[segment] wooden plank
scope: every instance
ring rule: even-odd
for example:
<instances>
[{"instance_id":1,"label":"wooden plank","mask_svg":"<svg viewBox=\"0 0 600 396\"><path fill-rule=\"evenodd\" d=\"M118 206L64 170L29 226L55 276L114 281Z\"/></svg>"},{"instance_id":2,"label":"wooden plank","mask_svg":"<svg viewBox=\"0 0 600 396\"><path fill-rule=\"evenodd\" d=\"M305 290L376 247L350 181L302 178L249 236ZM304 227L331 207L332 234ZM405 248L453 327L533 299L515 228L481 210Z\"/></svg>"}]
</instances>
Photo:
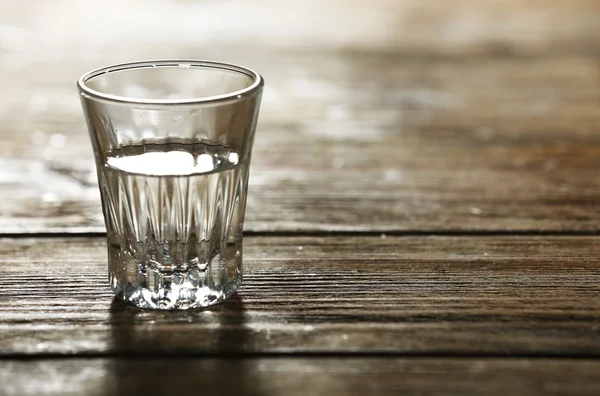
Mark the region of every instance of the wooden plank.
<instances>
[{"instance_id":1,"label":"wooden plank","mask_svg":"<svg viewBox=\"0 0 600 396\"><path fill-rule=\"evenodd\" d=\"M233 300L208 310L173 312L157 312L132 308L114 300L107 285L105 246L102 239L4 239L0 244L0 353L5 355L84 354L170 355L284 353L347 353L557 356L600 356L600 294L599 237L325 237L246 238L245 257L245 284Z\"/></svg>"},{"instance_id":2,"label":"wooden plank","mask_svg":"<svg viewBox=\"0 0 600 396\"><path fill-rule=\"evenodd\" d=\"M400 393L458 395L470 394L517 395L597 395L600 390L600 362L587 360L475 359L471 358L455 359L409 359L371 358L363 359L299 358L265 358L259 359L90 359L14 361L0 361L0 394L7 396L46 395L134 395L187 393L193 389L206 394L224 394L274 396L279 395L333 394L338 395L394 394Z\"/></svg>"},{"instance_id":3,"label":"wooden plank","mask_svg":"<svg viewBox=\"0 0 600 396\"><path fill-rule=\"evenodd\" d=\"M265 72L268 83L253 159L246 231L463 231L598 231L600 222L597 198L600 182L596 176L600 158L600 58L577 57L538 59L403 59L402 54L320 53L271 53L265 56L239 53ZM90 148L76 94L70 87L80 63L63 69L63 62L50 84L34 74L30 80L20 80L16 71L0 76L0 89L12 96L7 109L0 117L0 136L4 141L0 148L0 230L5 233L60 232L100 232L104 231ZM41 111L31 113L31 107L39 104Z\"/></svg>"}]
</instances>

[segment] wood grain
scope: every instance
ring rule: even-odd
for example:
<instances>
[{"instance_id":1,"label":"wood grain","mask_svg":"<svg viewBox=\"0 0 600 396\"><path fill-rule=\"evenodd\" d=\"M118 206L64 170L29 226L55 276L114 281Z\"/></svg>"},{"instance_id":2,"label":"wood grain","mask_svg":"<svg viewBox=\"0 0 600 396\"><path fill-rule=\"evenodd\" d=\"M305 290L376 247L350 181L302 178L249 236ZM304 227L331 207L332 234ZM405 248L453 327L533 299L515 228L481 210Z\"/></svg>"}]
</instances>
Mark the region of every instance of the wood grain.
<instances>
[{"instance_id":1,"label":"wood grain","mask_svg":"<svg viewBox=\"0 0 600 396\"><path fill-rule=\"evenodd\" d=\"M0 395L210 393L253 395L422 393L429 394L600 394L600 237L587 236L599 231L600 107L600 3L596 0L462 0L440 1L386 0L222 1L62 0L0 1L0 234L18 237L0 239ZM179 312L141 311L114 300L107 284L105 240L76 235L104 232L90 148L74 84L81 73L107 64L150 58L207 58L243 64L262 72L267 82L254 152L246 228L245 285L229 302L206 310ZM27 238L26 234L55 235L51 238ZM533 236L539 233L581 236Z\"/></svg>"},{"instance_id":2,"label":"wood grain","mask_svg":"<svg viewBox=\"0 0 600 396\"><path fill-rule=\"evenodd\" d=\"M0 0L0 91L5 99L0 111L0 228L2 233L104 232L90 148L73 81L86 70L108 64L144 58L186 57L216 59L249 65L265 75L267 83L255 151L246 227L248 231L480 231L595 231L599 229L598 190L600 103L600 3L592 0L560 1L499 1L457 0L440 3L405 0L302 1L298 2L253 1L252 6L236 0L218 2L158 1L148 4L139 0L119 1L32 1L27 8L8 0Z\"/></svg>"},{"instance_id":3,"label":"wood grain","mask_svg":"<svg viewBox=\"0 0 600 396\"><path fill-rule=\"evenodd\" d=\"M142 359L96 359L17 361L0 361L0 392L3 396L52 395L135 395L187 393L194 391L206 394L224 394L274 396L279 395L333 394L340 395L390 394L401 393L447 395L482 394L500 395L513 394L542 395L597 395L600 390L600 380L597 374L600 369L600 362L587 360L475 359L400 359L392 358L347 359L311 358L270 358L266 359Z\"/></svg>"},{"instance_id":4,"label":"wood grain","mask_svg":"<svg viewBox=\"0 0 600 396\"><path fill-rule=\"evenodd\" d=\"M550 59L440 60L433 62L392 56L348 53L312 58L305 54L272 55L261 59L268 85L254 151L246 227L247 231L475 231L598 231L600 222L598 207L600 154L600 58L575 57ZM30 83L20 83L22 95L14 94L13 111L1 116L0 134L6 142L0 147L2 174L0 181L0 228L4 233L61 232L104 232L91 151L74 91L61 94L62 84L48 88L39 95L62 99L26 121L14 116L29 111L32 92L44 82L35 80ZM69 87L74 74L64 70L56 77ZM9 76L3 86L16 79Z\"/></svg>"},{"instance_id":5,"label":"wood grain","mask_svg":"<svg viewBox=\"0 0 600 396\"><path fill-rule=\"evenodd\" d=\"M104 242L100 239L4 239L0 245L1 276L0 281L0 350L3 355L88 354L137 356L299 353L449 355L600 356L600 290L599 241L597 237L476 237L330 237L322 238L306 237L246 238L244 286L233 300L209 310L174 312L156 312L132 308L114 300L107 285Z\"/></svg>"}]
</instances>

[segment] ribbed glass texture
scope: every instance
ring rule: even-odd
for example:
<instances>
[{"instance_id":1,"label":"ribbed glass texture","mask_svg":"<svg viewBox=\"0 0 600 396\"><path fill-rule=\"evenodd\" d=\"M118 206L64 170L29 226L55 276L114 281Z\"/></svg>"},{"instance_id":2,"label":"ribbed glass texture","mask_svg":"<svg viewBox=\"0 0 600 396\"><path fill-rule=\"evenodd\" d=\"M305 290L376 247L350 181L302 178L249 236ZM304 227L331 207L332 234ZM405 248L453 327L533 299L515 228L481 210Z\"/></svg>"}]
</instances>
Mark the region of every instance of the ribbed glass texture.
<instances>
[{"instance_id":1,"label":"ribbed glass texture","mask_svg":"<svg viewBox=\"0 0 600 396\"><path fill-rule=\"evenodd\" d=\"M263 83L262 78L250 70L228 64L194 61L155 61L114 66L89 73L78 80L81 98L94 151L107 233L109 282L116 296L141 308L166 309L184 309L208 306L225 300L235 292L242 282L243 228L251 152Z\"/></svg>"}]
</instances>

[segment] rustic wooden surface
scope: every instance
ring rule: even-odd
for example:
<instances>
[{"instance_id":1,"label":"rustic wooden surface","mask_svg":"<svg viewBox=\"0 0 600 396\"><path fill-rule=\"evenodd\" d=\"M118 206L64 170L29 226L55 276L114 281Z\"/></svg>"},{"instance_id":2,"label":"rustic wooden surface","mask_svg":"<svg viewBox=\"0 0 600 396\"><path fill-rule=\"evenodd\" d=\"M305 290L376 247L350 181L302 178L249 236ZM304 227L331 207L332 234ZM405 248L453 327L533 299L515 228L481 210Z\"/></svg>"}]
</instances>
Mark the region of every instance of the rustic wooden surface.
<instances>
[{"instance_id":1,"label":"rustic wooden surface","mask_svg":"<svg viewBox=\"0 0 600 396\"><path fill-rule=\"evenodd\" d=\"M0 165L4 171L0 184L0 227L5 233L104 232L91 150L73 81L85 70L118 61L169 56L221 59L249 65L264 73L267 83L253 158L246 231L499 231L596 232L600 227L600 211L595 199L600 191L600 143L600 28L597 2L536 2L506 1L482 6L480 1L431 2L353 1L355 6L319 6L317 1L304 2L295 11L263 0L252 4L274 7L285 22L298 12L308 13L322 7L325 13L348 7L335 17L343 24L358 24L345 34L326 36L329 28L319 19L306 21L307 31L293 25L272 37L266 37L265 25L239 26L256 34L233 40L214 24L189 26L183 21L166 29L150 34L142 20L136 32L123 28L116 33L97 26L73 34L73 29L98 18L85 12L65 26L43 23L12 3L3 0L6 33L0 62L0 92L7 97L0 111ZM181 2L143 7L143 14L175 12L183 7L209 7L206 2ZM61 18L73 2L41 2L38 13L48 12L47 19ZM172 46L167 44L178 34L189 36L188 29L198 29L193 41L179 37ZM209 10L225 17L235 1ZM324 40L305 41L320 33L333 41ZM460 26L460 12L472 25ZM109 11L111 1L94 6ZM416 32L429 31L427 41ZM399 20L392 22L386 11Z\"/></svg>"},{"instance_id":2,"label":"rustic wooden surface","mask_svg":"<svg viewBox=\"0 0 600 396\"><path fill-rule=\"evenodd\" d=\"M440 1L384 0L224 1L60 0L0 1L0 318L0 395L135 394L197 390L245 395L426 393L433 394L600 394L600 333L600 198L600 3L596 0L462 0ZM217 59L246 65L262 72L267 82L254 152L247 212L244 286L231 301L207 310L168 313L137 310L114 300L106 283L104 231L90 147L74 83L78 76L89 69L124 61L168 57Z\"/></svg>"},{"instance_id":3,"label":"rustic wooden surface","mask_svg":"<svg viewBox=\"0 0 600 396\"><path fill-rule=\"evenodd\" d=\"M321 394L352 394L371 395L408 393L413 394L461 395L474 394L511 395L515 394L534 395L560 394L598 395L600 362L587 360L553 359L542 360L522 359L508 359L372 358L362 359L302 358L221 359L74 359L0 362L0 383L9 383L4 394L8 396L79 395L100 396L108 395L187 394L191 392L206 394L237 394L257 396Z\"/></svg>"},{"instance_id":4,"label":"rustic wooden surface","mask_svg":"<svg viewBox=\"0 0 600 396\"><path fill-rule=\"evenodd\" d=\"M7 355L56 355L69 354L168 355L306 353L347 353L487 355L552 356L600 356L600 237L469 237L330 237L247 237L244 251L246 269L244 286L231 301L206 311L156 312L130 307L114 299L106 281L105 242L98 238L2 240L0 256L5 276L0 282L3 297L0 301L0 352Z\"/></svg>"}]
</instances>

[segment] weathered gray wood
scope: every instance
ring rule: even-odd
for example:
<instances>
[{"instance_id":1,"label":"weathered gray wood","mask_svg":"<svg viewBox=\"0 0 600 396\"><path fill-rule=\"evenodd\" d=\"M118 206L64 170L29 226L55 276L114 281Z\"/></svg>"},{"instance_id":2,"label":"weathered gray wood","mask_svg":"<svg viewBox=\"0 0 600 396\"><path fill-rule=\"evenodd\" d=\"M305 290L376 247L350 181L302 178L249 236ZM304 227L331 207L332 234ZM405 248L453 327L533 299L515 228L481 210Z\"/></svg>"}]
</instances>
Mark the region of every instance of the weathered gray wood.
<instances>
[{"instance_id":1,"label":"weathered gray wood","mask_svg":"<svg viewBox=\"0 0 600 396\"><path fill-rule=\"evenodd\" d=\"M597 395L600 391L600 362L587 360L471 359L407 359L377 358L359 359L303 358L269 358L265 359L98 359L15 361L0 361L0 394L7 396L48 395L87 395L92 396L113 395L184 394L188 393L274 396L279 395L302 395L429 394L452 395L478 394L507 395Z\"/></svg>"},{"instance_id":2,"label":"weathered gray wood","mask_svg":"<svg viewBox=\"0 0 600 396\"><path fill-rule=\"evenodd\" d=\"M246 238L245 256L246 272L244 285L235 299L207 311L157 312L136 309L113 300L106 279L105 248L102 239L4 239L0 245L0 354L138 354L279 353L286 352L430 354L584 355L600 357L600 294L599 237L492 238L416 237L273 237Z\"/></svg>"}]
</instances>

